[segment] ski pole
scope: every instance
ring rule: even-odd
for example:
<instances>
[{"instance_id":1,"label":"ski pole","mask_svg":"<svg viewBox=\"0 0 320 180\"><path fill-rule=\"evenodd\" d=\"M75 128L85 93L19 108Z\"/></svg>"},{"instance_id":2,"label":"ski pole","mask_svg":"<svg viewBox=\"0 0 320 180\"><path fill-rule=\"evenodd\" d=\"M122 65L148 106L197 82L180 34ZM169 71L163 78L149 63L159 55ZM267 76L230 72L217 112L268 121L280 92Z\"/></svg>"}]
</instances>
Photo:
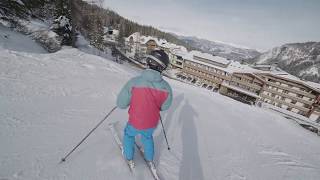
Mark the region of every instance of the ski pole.
<instances>
[{"instance_id":1,"label":"ski pole","mask_svg":"<svg viewBox=\"0 0 320 180\"><path fill-rule=\"evenodd\" d=\"M170 147L168 142L166 134L162 120L161 116L160 115L160 120L162 127L164 135L167 145L169 151L170 151Z\"/></svg>"},{"instance_id":2,"label":"ski pole","mask_svg":"<svg viewBox=\"0 0 320 180\"><path fill-rule=\"evenodd\" d=\"M102 124L110 115L117 107L115 106L100 122L82 139L64 158L61 159L60 163L65 162L68 156L72 154L85 140L86 139L90 136L90 134Z\"/></svg>"}]
</instances>

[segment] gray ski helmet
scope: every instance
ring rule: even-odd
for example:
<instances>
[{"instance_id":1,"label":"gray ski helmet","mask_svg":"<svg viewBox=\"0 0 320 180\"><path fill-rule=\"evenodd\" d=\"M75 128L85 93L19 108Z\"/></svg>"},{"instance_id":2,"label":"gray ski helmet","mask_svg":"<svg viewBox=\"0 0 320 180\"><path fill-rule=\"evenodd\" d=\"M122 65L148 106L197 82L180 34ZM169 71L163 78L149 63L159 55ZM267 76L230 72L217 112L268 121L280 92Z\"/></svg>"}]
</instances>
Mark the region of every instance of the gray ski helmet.
<instances>
[{"instance_id":1,"label":"gray ski helmet","mask_svg":"<svg viewBox=\"0 0 320 180\"><path fill-rule=\"evenodd\" d=\"M166 69L169 63L169 58L167 54L162 50L155 50L151 51L150 55L147 55L147 59L146 59L148 67L151 69L161 72Z\"/></svg>"}]
</instances>

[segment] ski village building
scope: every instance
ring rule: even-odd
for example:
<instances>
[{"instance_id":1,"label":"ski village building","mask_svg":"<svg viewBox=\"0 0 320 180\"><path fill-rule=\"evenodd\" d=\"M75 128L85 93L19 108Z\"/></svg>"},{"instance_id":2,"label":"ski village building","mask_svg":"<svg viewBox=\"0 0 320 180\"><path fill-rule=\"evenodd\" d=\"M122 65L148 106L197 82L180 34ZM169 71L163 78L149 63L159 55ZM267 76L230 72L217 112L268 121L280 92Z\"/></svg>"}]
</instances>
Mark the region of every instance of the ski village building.
<instances>
[{"instance_id":1,"label":"ski village building","mask_svg":"<svg viewBox=\"0 0 320 180\"><path fill-rule=\"evenodd\" d=\"M276 111L286 114L290 114L294 116L302 116L308 118L313 121L320 123L320 87L315 83L308 83L273 66L269 65L254 65L256 66L243 65L235 61L231 61L221 57L197 51L188 52L184 47L169 43L164 40L160 40L154 37L142 36L138 33L134 33L125 39L126 45L126 54L132 58L140 58L144 56L154 49L163 49L169 54L170 62L170 71L174 72L176 78L181 81L205 88L211 91L215 91L247 104L266 105Z\"/></svg>"},{"instance_id":2,"label":"ski village building","mask_svg":"<svg viewBox=\"0 0 320 180\"><path fill-rule=\"evenodd\" d=\"M141 35L139 32L136 32L129 36L129 37L125 38L126 51L125 53L127 57L135 59L144 63L143 61L144 57L148 54L153 50L158 49L162 49L167 52L170 56L170 51L174 49L182 51L187 51L185 47L170 43L163 39L159 39L154 37Z\"/></svg>"},{"instance_id":3,"label":"ski village building","mask_svg":"<svg viewBox=\"0 0 320 180\"><path fill-rule=\"evenodd\" d=\"M245 65L216 56L204 53L191 51L190 53L183 53L179 52L175 53L174 63L173 67L177 68L181 68L177 77L182 80L210 90L217 91L222 94L248 104L260 104L263 102L272 106L274 110L292 114L292 113L301 115L309 118L314 121L319 121L320 117L320 89L314 87L309 85L297 78L289 74L271 66L262 68L258 67L252 67Z\"/></svg>"}]
</instances>

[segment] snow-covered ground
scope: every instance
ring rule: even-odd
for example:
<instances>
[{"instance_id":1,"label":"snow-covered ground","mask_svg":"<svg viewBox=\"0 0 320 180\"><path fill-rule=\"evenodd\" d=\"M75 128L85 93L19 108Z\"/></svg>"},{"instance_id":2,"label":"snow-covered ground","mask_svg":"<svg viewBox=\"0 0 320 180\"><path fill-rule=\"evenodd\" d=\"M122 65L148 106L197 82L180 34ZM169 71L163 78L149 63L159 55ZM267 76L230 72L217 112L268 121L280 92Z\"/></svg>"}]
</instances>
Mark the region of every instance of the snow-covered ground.
<instances>
[{"instance_id":1,"label":"snow-covered ground","mask_svg":"<svg viewBox=\"0 0 320 180\"><path fill-rule=\"evenodd\" d=\"M94 132L69 158L64 164L58 164L61 158L93 127L114 107L117 93L127 80L138 74L140 70L124 65L117 64L111 61L70 48L66 48L54 54L44 54L14 51L0 48L0 180L7 180L105 180L152 179L138 152L136 155L138 172L133 177L121 158L120 153L107 127L107 122ZM172 151L168 151L160 126L154 134L155 138L156 154L155 159L161 178L167 180L199 180L203 179L212 180L278 180L282 179L295 180L305 179L310 180L320 179L320 142L318 136L304 129L297 124L269 111L240 103L227 97L173 80L167 80L173 87L174 97L172 108L162 114L170 145ZM108 122L117 122L117 130L121 133L127 118L127 112L123 110L117 110L109 117Z\"/></svg>"},{"instance_id":2,"label":"snow-covered ground","mask_svg":"<svg viewBox=\"0 0 320 180\"><path fill-rule=\"evenodd\" d=\"M36 53L47 53L47 51L40 46L41 45L36 44L32 38L24 35L20 33L12 31L12 30L4 26L0 23L0 48L12 50L17 51L27 52Z\"/></svg>"}]
</instances>

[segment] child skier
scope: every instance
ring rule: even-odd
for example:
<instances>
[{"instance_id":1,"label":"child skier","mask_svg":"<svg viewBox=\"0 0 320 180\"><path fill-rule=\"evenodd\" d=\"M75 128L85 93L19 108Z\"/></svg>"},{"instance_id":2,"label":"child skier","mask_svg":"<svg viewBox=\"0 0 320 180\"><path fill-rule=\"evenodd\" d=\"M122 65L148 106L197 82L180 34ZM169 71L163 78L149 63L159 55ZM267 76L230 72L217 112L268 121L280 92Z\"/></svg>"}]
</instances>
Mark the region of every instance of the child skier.
<instances>
[{"instance_id":1,"label":"child skier","mask_svg":"<svg viewBox=\"0 0 320 180\"><path fill-rule=\"evenodd\" d=\"M145 158L148 162L149 166L154 167L153 161L154 153L153 133L160 119L160 111L168 110L172 102L172 91L170 86L161 76L162 71L166 69L169 63L168 55L163 50L154 50L147 56L146 61L149 69L144 70L141 75L129 80L120 92L117 98L117 107L124 109L129 106L129 120L124 130L124 134L123 143L124 149L123 153L129 164L133 169L134 165L133 159L134 155L135 136L139 134L141 135L141 141L143 146Z\"/></svg>"}]
</instances>

